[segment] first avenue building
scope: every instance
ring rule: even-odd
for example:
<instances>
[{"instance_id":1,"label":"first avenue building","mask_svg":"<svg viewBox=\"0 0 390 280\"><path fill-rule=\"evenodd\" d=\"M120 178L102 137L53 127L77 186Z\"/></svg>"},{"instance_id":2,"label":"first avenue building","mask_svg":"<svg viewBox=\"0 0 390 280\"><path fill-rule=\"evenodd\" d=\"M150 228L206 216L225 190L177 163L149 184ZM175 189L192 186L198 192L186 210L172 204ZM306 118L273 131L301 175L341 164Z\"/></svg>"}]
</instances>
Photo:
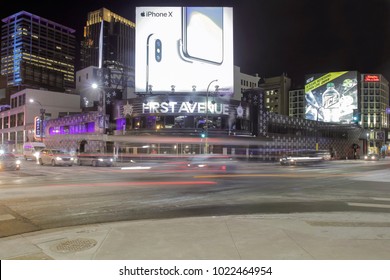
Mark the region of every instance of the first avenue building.
<instances>
[{"instance_id":1,"label":"first avenue building","mask_svg":"<svg viewBox=\"0 0 390 280\"><path fill-rule=\"evenodd\" d=\"M168 156L176 156L207 153L235 155L247 158L262 160L278 160L282 155L300 153L307 151L321 150L330 152L339 158L354 158L356 144L363 149L363 130L355 125L347 125L333 124L285 116L272 113L265 110L263 99L263 92L260 88L244 91L241 101L212 96L199 96L195 97L180 95L167 95L143 96L126 100L120 100L115 103L112 116L114 120L105 131L99 124L99 112L94 111L71 115L47 121L45 143L50 146L60 146L69 150L84 152L104 151L110 153L114 153L117 158L132 158L161 155ZM206 113L206 98L209 103L209 109Z\"/></svg>"}]
</instances>

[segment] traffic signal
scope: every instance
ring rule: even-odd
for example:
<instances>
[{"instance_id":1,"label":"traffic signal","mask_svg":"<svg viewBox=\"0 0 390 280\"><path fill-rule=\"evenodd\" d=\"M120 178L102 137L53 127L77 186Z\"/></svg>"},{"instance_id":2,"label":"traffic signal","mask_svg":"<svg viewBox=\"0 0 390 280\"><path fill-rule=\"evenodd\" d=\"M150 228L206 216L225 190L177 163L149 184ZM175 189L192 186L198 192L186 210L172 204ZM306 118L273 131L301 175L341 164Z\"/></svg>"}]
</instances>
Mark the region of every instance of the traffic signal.
<instances>
[{"instance_id":1,"label":"traffic signal","mask_svg":"<svg viewBox=\"0 0 390 280\"><path fill-rule=\"evenodd\" d=\"M206 138L207 134L204 130L200 133L201 138Z\"/></svg>"}]
</instances>

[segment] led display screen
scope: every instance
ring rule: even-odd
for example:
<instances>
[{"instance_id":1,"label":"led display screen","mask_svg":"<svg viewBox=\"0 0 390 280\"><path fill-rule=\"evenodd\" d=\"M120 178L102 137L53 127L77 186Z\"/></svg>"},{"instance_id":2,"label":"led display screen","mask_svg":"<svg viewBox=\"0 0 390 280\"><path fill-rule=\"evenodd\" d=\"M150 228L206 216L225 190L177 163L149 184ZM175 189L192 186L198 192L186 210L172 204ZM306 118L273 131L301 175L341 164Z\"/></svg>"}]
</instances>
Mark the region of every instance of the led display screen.
<instances>
[{"instance_id":1,"label":"led display screen","mask_svg":"<svg viewBox=\"0 0 390 280\"><path fill-rule=\"evenodd\" d=\"M358 90L357 85L357 71L343 71L341 72L332 72L324 74L315 74L306 76L305 92L306 102L306 119L316 120L326 122L347 123L351 123L353 119L353 111L358 108L358 99L357 94Z\"/></svg>"},{"instance_id":2,"label":"led display screen","mask_svg":"<svg viewBox=\"0 0 390 280\"><path fill-rule=\"evenodd\" d=\"M136 54L135 85L137 93L197 92L215 91L215 86L219 87L218 92L227 96L232 95L234 90L233 41L233 9L226 7L136 7Z\"/></svg>"}]
</instances>

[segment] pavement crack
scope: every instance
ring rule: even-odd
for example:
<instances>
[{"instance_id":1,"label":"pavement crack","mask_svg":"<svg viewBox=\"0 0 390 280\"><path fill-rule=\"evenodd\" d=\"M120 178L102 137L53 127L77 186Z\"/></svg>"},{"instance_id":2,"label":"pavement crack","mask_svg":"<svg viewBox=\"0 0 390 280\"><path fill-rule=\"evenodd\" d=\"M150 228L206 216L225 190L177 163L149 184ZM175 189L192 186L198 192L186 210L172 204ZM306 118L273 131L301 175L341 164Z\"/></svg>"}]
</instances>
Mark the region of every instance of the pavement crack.
<instances>
[{"instance_id":1,"label":"pavement crack","mask_svg":"<svg viewBox=\"0 0 390 280\"><path fill-rule=\"evenodd\" d=\"M315 259L315 257L308 251L303 247L302 247L300 243L295 240L288 232L287 230L282 229L282 231L286 234L288 238L291 238L289 239L295 243L293 244L295 244L305 252L313 259Z\"/></svg>"},{"instance_id":2,"label":"pavement crack","mask_svg":"<svg viewBox=\"0 0 390 280\"><path fill-rule=\"evenodd\" d=\"M242 257L240 253L234 238L232 233L226 220L225 218L224 222L227 229L229 233L231 239L233 243L238 255L239 255L239 259L242 260Z\"/></svg>"}]
</instances>

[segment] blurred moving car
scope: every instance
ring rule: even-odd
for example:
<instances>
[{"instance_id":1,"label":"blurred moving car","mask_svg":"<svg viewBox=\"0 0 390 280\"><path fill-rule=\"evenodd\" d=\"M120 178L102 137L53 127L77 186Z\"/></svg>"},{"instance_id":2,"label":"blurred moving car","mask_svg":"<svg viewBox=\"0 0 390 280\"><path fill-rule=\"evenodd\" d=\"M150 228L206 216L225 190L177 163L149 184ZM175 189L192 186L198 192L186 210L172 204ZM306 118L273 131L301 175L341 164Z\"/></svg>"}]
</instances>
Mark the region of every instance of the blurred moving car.
<instances>
[{"instance_id":1,"label":"blurred moving car","mask_svg":"<svg viewBox=\"0 0 390 280\"><path fill-rule=\"evenodd\" d=\"M16 157L13 153L1 153L0 156L0 170L20 170L20 167L21 163L20 159Z\"/></svg>"},{"instance_id":2,"label":"blurred moving car","mask_svg":"<svg viewBox=\"0 0 390 280\"><path fill-rule=\"evenodd\" d=\"M379 154L371 153L372 154L368 154L364 156L364 159L368 161L375 161L379 160L380 157Z\"/></svg>"},{"instance_id":3,"label":"blurred moving car","mask_svg":"<svg viewBox=\"0 0 390 280\"><path fill-rule=\"evenodd\" d=\"M206 154L207 155L197 155L190 158L189 159L189 163L188 161L187 167L193 169L197 169L217 171L231 171L236 169L237 167L238 162L229 156Z\"/></svg>"},{"instance_id":4,"label":"blurred moving car","mask_svg":"<svg viewBox=\"0 0 390 280\"><path fill-rule=\"evenodd\" d=\"M103 166L105 166L110 167L114 165L114 160L112 156L110 156L103 154L98 153L96 154L86 153L84 154L82 153L77 155L76 161L78 165L90 165L94 167Z\"/></svg>"},{"instance_id":5,"label":"blurred moving car","mask_svg":"<svg viewBox=\"0 0 390 280\"><path fill-rule=\"evenodd\" d=\"M306 151L301 151L300 153L293 155L286 155L280 158L279 161L281 165L294 165L305 164L318 163L332 159L330 151L320 150L304 150Z\"/></svg>"},{"instance_id":6,"label":"blurred moving car","mask_svg":"<svg viewBox=\"0 0 390 280\"><path fill-rule=\"evenodd\" d=\"M295 165L302 164L317 163L321 162L325 160L323 156L285 156L281 158L280 159L279 161L281 165Z\"/></svg>"},{"instance_id":7,"label":"blurred moving car","mask_svg":"<svg viewBox=\"0 0 390 280\"><path fill-rule=\"evenodd\" d=\"M72 166L74 162L74 158L71 154L60 149L52 149L48 148L50 149L41 149L38 160L39 165L50 164L53 166L61 165L64 166Z\"/></svg>"}]
</instances>

